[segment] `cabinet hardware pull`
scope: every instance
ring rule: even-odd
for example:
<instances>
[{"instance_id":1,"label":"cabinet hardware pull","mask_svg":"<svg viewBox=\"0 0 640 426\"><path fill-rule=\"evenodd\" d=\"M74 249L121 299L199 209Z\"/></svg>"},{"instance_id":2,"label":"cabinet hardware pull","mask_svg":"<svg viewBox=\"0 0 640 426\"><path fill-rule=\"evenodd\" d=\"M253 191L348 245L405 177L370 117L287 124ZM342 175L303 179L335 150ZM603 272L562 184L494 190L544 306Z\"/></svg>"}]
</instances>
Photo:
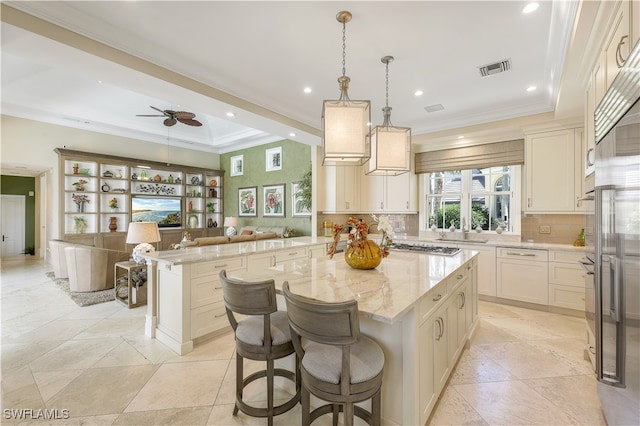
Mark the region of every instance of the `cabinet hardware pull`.
<instances>
[{"instance_id":1,"label":"cabinet hardware pull","mask_svg":"<svg viewBox=\"0 0 640 426\"><path fill-rule=\"evenodd\" d=\"M288 255L291 256L296 255L299 253L297 252L290 252Z\"/></svg>"},{"instance_id":2,"label":"cabinet hardware pull","mask_svg":"<svg viewBox=\"0 0 640 426\"><path fill-rule=\"evenodd\" d=\"M462 274L458 274L456 278L459 280L463 278L465 276Z\"/></svg>"},{"instance_id":3,"label":"cabinet hardware pull","mask_svg":"<svg viewBox=\"0 0 640 426\"><path fill-rule=\"evenodd\" d=\"M218 290L222 289L222 286L218 286L220 287L214 287L214 290Z\"/></svg>"},{"instance_id":4,"label":"cabinet hardware pull","mask_svg":"<svg viewBox=\"0 0 640 426\"><path fill-rule=\"evenodd\" d=\"M406 203L406 209L409 210L409 208L410 204L408 200Z\"/></svg>"},{"instance_id":5,"label":"cabinet hardware pull","mask_svg":"<svg viewBox=\"0 0 640 426\"><path fill-rule=\"evenodd\" d=\"M226 315L226 311L225 313L213 316L215 317L213 318L218 318L222 317Z\"/></svg>"},{"instance_id":6,"label":"cabinet hardware pull","mask_svg":"<svg viewBox=\"0 0 640 426\"><path fill-rule=\"evenodd\" d=\"M438 301L442 299L442 295L440 294L439 294L431 300L435 301L433 302Z\"/></svg>"},{"instance_id":7,"label":"cabinet hardware pull","mask_svg":"<svg viewBox=\"0 0 640 426\"><path fill-rule=\"evenodd\" d=\"M536 255L532 253L525 253L511 252L507 252L507 255L523 256L528 257L535 257Z\"/></svg>"},{"instance_id":8,"label":"cabinet hardware pull","mask_svg":"<svg viewBox=\"0 0 640 426\"><path fill-rule=\"evenodd\" d=\"M439 317L441 324L441 329L440 338L444 337L443 336L445 331L445 327L444 320L441 316L440 319Z\"/></svg>"},{"instance_id":9,"label":"cabinet hardware pull","mask_svg":"<svg viewBox=\"0 0 640 426\"><path fill-rule=\"evenodd\" d=\"M588 348L589 352L590 352L595 355L596 353L595 348L593 346L589 346L589 350Z\"/></svg>"},{"instance_id":10,"label":"cabinet hardware pull","mask_svg":"<svg viewBox=\"0 0 640 426\"><path fill-rule=\"evenodd\" d=\"M587 167L593 166L594 164L594 162L592 160L592 156L591 154L594 150L594 148L590 148L587 152L586 157L586 163Z\"/></svg>"},{"instance_id":11,"label":"cabinet hardware pull","mask_svg":"<svg viewBox=\"0 0 640 426\"><path fill-rule=\"evenodd\" d=\"M223 268L227 266L227 264L222 264L224 265L217 265L213 267L215 268Z\"/></svg>"},{"instance_id":12,"label":"cabinet hardware pull","mask_svg":"<svg viewBox=\"0 0 640 426\"><path fill-rule=\"evenodd\" d=\"M383 202L380 202L380 208L383 209L384 209L384 205Z\"/></svg>"},{"instance_id":13,"label":"cabinet hardware pull","mask_svg":"<svg viewBox=\"0 0 640 426\"><path fill-rule=\"evenodd\" d=\"M530 207L531 207L531 198L529 197L527 202L527 206Z\"/></svg>"},{"instance_id":14,"label":"cabinet hardware pull","mask_svg":"<svg viewBox=\"0 0 640 426\"><path fill-rule=\"evenodd\" d=\"M625 43L625 39L627 39L629 35L625 35L621 37L620 41L617 46L616 53L616 64L618 68L622 68L628 58L624 58L622 55L622 50L621 50Z\"/></svg>"}]
</instances>

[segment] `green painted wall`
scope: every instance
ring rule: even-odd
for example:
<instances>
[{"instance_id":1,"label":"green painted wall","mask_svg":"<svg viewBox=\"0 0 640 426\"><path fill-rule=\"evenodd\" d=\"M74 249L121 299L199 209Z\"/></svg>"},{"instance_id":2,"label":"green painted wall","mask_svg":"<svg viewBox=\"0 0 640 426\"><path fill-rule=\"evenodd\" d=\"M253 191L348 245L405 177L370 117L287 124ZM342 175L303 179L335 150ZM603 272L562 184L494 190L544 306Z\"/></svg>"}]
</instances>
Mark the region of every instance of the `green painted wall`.
<instances>
[{"instance_id":1,"label":"green painted wall","mask_svg":"<svg viewBox=\"0 0 640 426\"><path fill-rule=\"evenodd\" d=\"M292 217L292 202L291 183L300 181L305 172L311 168L311 150L310 146L287 140L281 141L246 149L231 152L221 155L220 164L225 171L224 180L224 215L238 217L238 229L245 225L268 226L286 226L295 230L295 236L311 235L311 217ZM263 217L263 185L285 184L285 217ZM239 217L238 216L238 188L257 187L257 217ZM266 150L282 146L282 170L266 172ZM244 171L242 176L230 176L230 157L243 154Z\"/></svg>"},{"instance_id":2,"label":"green painted wall","mask_svg":"<svg viewBox=\"0 0 640 426\"><path fill-rule=\"evenodd\" d=\"M35 195L35 178L31 177L23 177L2 175L0 178L0 193L10 195L25 195L25 247L35 247L35 208L36 196L29 196L29 191L32 191Z\"/></svg>"}]
</instances>

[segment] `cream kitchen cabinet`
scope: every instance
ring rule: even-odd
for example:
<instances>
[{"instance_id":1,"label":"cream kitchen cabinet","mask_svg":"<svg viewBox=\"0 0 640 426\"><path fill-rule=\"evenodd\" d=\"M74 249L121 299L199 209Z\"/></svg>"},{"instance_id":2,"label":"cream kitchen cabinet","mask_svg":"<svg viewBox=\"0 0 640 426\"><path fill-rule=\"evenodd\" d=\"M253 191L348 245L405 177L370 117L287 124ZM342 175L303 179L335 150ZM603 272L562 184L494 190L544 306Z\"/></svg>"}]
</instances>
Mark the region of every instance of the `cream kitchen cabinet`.
<instances>
[{"instance_id":1,"label":"cream kitchen cabinet","mask_svg":"<svg viewBox=\"0 0 640 426\"><path fill-rule=\"evenodd\" d=\"M319 193L325 198L319 198L319 206L322 211L326 213L354 213L360 211L360 187L362 170L360 166L323 166L322 171L324 178L324 187L320 187Z\"/></svg>"},{"instance_id":2,"label":"cream kitchen cabinet","mask_svg":"<svg viewBox=\"0 0 640 426\"><path fill-rule=\"evenodd\" d=\"M632 38L630 30L630 23L631 1L627 0L618 2L614 18L608 35L605 41L603 53L605 58L606 74L606 84L605 88L609 88L628 57L634 44Z\"/></svg>"},{"instance_id":3,"label":"cream kitchen cabinet","mask_svg":"<svg viewBox=\"0 0 640 426\"><path fill-rule=\"evenodd\" d=\"M398 213L402 214L413 213L417 213L417 175L412 171L396 176L374 176L364 175L364 169L361 179L361 207L363 211L379 213Z\"/></svg>"},{"instance_id":4,"label":"cream kitchen cabinet","mask_svg":"<svg viewBox=\"0 0 640 426\"><path fill-rule=\"evenodd\" d=\"M497 297L502 298L544 305L548 305L548 254L546 250L536 250L516 248L504 248L498 248L497 255Z\"/></svg>"},{"instance_id":5,"label":"cream kitchen cabinet","mask_svg":"<svg viewBox=\"0 0 640 426\"><path fill-rule=\"evenodd\" d=\"M582 163L582 129L567 129L528 134L525 140L525 165L526 173L525 186L524 209L526 213L573 213L583 211L582 203L577 200L582 197L583 168Z\"/></svg>"},{"instance_id":6,"label":"cream kitchen cabinet","mask_svg":"<svg viewBox=\"0 0 640 426\"><path fill-rule=\"evenodd\" d=\"M581 311L585 311L585 278L583 270L577 262L585 255L581 252L549 251L548 277L549 289L549 305L559 307L572 309Z\"/></svg>"}]
</instances>

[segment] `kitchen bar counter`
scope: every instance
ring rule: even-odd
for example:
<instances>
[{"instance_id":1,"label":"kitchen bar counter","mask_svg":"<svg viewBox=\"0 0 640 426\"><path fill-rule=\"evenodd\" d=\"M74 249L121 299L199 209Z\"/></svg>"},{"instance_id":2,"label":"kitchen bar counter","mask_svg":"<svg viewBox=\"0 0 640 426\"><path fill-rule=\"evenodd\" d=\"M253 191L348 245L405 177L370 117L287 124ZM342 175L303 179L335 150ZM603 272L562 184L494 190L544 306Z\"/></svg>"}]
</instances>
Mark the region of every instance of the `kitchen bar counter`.
<instances>
[{"instance_id":1,"label":"kitchen bar counter","mask_svg":"<svg viewBox=\"0 0 640 426\"><path fill-rule=\"evenodd\" d=\"M385 354L383 381L382 413L385 424L424 424L477 323L477 251L463 250L454 256L432 255L412 252L394 251L375 269L363 271L350 268L345 262L343 253L337 253L332 260L326 256L326 244L330 239L302 237L282 240L270 240L161 252L145 255L149 269L147 335L157 338L179 354L189 353L197 341L230 330L224 306L218 275L223 268L230 277L251 281L274 279L278 290L286 279L294 293L326 302L358 300L361 331L379 341ZM284 309L283 299L279 295L279 306Z\"/></svg>"}]
</instances>

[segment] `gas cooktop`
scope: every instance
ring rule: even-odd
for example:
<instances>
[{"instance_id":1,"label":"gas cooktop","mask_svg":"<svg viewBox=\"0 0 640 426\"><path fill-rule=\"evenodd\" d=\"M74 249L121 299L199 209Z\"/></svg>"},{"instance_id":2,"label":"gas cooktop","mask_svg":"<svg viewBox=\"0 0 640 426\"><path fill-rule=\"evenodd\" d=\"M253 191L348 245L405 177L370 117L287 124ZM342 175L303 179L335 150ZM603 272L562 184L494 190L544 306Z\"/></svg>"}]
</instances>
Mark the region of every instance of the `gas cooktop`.
<instances>
[{"instance_id":1,"label":"gas cooktop","mask_svg":"<svg viewBox=\"0 0 640 426\"><path fill-rule=\"evenodd\" d=\"M426 253L430 254L452 256L457 254L462 250L454 247L444 247L440 246L430 245L423 243L408 244L402 243L394 243L389 247L395 250L414 251Z\"/></svg>"}]
</instances>

